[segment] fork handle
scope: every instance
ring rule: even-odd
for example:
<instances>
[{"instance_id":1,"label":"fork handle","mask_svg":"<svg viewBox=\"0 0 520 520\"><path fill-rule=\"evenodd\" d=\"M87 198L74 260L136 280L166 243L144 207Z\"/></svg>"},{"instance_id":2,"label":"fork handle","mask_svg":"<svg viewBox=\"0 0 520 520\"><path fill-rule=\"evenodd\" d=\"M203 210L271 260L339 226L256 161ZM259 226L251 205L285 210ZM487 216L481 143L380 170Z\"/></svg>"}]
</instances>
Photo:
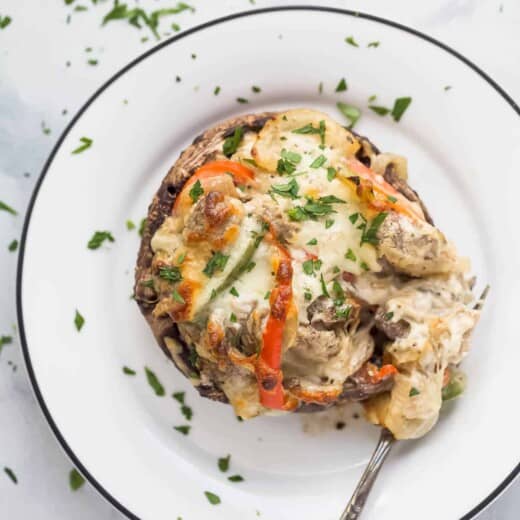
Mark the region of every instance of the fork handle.
<instances>
[{"instance_id":1,"label":"fork handle","mask_svg":"<svg viewBox=\"0 0 520 520\"><path fill-rule=\"evenodd\" d=\"M349 502L339 520L356 520L360 518L361 514L369 493L376 478L395 440L393 435L388 429L383 428L377 445L361 478Z\"/></svg>"}]
</instances>

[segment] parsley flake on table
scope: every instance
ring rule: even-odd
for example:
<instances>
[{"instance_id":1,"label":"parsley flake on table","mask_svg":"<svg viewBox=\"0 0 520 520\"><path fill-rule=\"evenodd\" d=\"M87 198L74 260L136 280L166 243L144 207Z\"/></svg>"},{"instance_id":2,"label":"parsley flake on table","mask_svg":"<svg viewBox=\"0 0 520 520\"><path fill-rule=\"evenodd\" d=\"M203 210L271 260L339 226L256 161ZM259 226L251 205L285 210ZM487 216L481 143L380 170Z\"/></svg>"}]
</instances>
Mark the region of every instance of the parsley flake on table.
<instances>
[{"instance_id":1,"label":"parsley flake on table","mask_svg":"<svg viewBox=\"0 0 520 520\"><path fill-rule=\"evenodd\" d=\"M342 78L339 82L335 90L335 92L339 92L346 91L348 87L345 79L346 78Z\"/></svg>"},{"instance_id":2,"label":"parsley flake on table","mask_svg":"<svg viewBox=\"0 0 520 520\"><path fill-rule=\"evenodd\" d=\"M355 47L359 47L358 43L355 40L353 36L350 36L345 38L345 42Z\"/></svg>"},{"instance_id":3,"label":"parsley flake on table","mask_svg":"<svg viewBox=\"0 0 520 520\"><path fill-rule=\"evenodd\" d=\"M161 397L165 395L165 390L163 386L156 375L152 370L145 366L145 372L148 383L153 390L157 396L161 396Z\"/></svg>"},{"instance_id":4,"label":"parsley flake on table","mask_svg":"<svg viewBox=\"0 0 520 520\"><path fill-rule=\"evenodd\" d=\"M12 469L8 467L4 467L4 472L10 479L14 484L18 484L18 480L15 474Z\"/></svg>"},{"instance_id":5,"label":"parsley flake on table","mask_svg":"<svg viewBox=\"0 0 520 520\"><path fill-rule=\"evenodd\" d=\"M87 247L92 250L96 250L106 241L113 243L115 240L111 232L107 231L96 231L92 237L88 242Z\"/></svg>"},{"instance_id":6,"label":"parsley flake on table","mask_svg":"<svg viewBox=\"0 0 520 520\"><path fill-rule=\"evenodd\" d=\"M219 496L211 492L207 491L204 492L204 493L208 501L213 505L217 505L221 503L221 500Z\"/></svg>"},{"instance_id":7,"label":"parsley flake on table","mask_svg":"<svg viewBox=\"0 0 520 520\"><path fill-rule=\"evenodd\" d=\"M399 122L404 113L411 103L413 99L410 97L402 97L396 99L394 103L392 110L392 116L396 122Z\"/></svg>"},{"instance_id":8,"label":"parsley flake on table","mask_svg":"<svg viewBox=\"0 0 520 520\"><path fill-rule=\"evenodd\" d=\"M342 102L338 102L337 107L344 116L348 119L350 123L348 127L349 129L353 128L361 116L361 111L356 107L352 105Z\"/></svg>"},{"instance_id":9,"label":"parsley flake on table","mask_svg":"<svg viewBox=\"0 0 520 520\"><path fill-rule=\"evenodd\" d=\"M218 461L218 467L221 472L227 472L229 469L231 455L228 454L226 457L219 458Z\"/></svg>"},{"instance_id":10,"label":"parsley flake on table","mask_svg":"<svg viewBox=\"0 0 520 520\"><path fill-rule=\"evenodd\" d=\"M16 210L15 210L4 202L0 201L0 210L6 211L7 212L13 215L17 215L18 214Z\"/></svg>"},{"instance_id":11,"label":"parsley flake on table","mask_svg":"<svg viewBox=\"0 0 520 520\"><path fill-rule=\"evenodd\" d=\"M83 477L76 469L72 469L69 473L69 484L70 488L72 491L76 491L81 488L84 484L85 483L85 479Z\"/></svg>"},{"instance_id":12,"label":"parsley flake on table","mask_svg":"<svg viewBox=\"0 0 520 520\"><path fill-rule=\"evenodd\" d=\"M4 29L11 23L12 19L10 16L1 16L0 14L0 30L2 30Z\"/></svg>"},{"instance_id":13,"label":"parsley flake on table","mask_svg":"<svg viewBox=\"0 0 520 520\"><path fill-rule=\"evenodd\" d=\"M72 154L77 154L81 153L91 147L93 143L93 140L87 137L82 137L81 136L80 141L82 144L72 151Z\"/></svg>"},{"instance_id":14,"label":"parsley flake on table","mask_svg":"<svg viewBox=\"0 0 520 520\"><path fill-rule=\"evenodd\" d=\"M85 319L84 318L76 308L74 322L76 328L79 333L84 325L85 321Z\"/></svg>"}]
</instances>

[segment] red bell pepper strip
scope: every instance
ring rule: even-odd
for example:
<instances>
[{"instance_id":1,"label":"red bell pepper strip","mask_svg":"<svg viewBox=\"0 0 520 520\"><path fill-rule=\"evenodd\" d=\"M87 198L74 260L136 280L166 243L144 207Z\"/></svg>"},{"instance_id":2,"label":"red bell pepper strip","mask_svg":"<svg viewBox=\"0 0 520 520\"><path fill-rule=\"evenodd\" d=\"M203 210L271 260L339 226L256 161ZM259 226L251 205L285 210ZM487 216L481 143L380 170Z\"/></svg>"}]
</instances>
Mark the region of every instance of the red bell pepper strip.
<instances>
[{"instance_id":1,"label":"red bell pepper strip","mask_svg":"<svg viewBox=\"0 0 520 520\"><path fill-rule=\"evenodd\" d=\"M268 408L286 410L285 393L282 385L283 375L281 369L281 361L283 342L283 335L289 308L292 302L292 265L290 255L281 245L277 245L281 257L276 274L276 285L270 294L270 312L262 339L262 346L256 366L256 372L261 404Z\"/></svg>"}]
</instances>

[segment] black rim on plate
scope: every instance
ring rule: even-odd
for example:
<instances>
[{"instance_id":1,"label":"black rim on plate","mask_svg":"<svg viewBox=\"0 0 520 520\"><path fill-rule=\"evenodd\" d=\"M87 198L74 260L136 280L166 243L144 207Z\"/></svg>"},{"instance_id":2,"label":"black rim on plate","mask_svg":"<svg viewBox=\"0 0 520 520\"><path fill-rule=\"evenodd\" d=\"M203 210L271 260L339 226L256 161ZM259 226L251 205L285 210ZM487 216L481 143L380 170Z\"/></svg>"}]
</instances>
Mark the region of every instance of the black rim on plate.
<instances>
[{"instance_id":1,"label":"black rim on plate","mask_svg":"<svg viewBox=\"0 0 520 520\"><path fill-rule=\"evenodd\" d=\"M240 18L282 11L320 11L361 18L383 24L411 34L440 48L455 57L474 71L500 94L516 113L520 116L520 109L516 102L488 75L467 58L445 44L421 32L393 21L372 15L338 8L315 6L280 6L240 12L212 20L187 30L165 41L133 60L102 85L83 106L67 126L52 151L36 184L27 209L20 244L16 284L16 301L19 332L23 354L27 370L35 395L43 413L52 431L60 444L75 465L97 491L116 508L130 519L141 520L130 511L106 490L84 466L68 444L54 421L41 393L32 364L26 339L22 308L22 291L23 267L27 235L33 208L41 186L54 158L65 138L81 116L98 97L117 79L145 59L165 47L181 39L210 27ZM491 503L504 491L520 472L520 462L495 490L459 520L471 520Z\"/></svg>"}]
</instances>

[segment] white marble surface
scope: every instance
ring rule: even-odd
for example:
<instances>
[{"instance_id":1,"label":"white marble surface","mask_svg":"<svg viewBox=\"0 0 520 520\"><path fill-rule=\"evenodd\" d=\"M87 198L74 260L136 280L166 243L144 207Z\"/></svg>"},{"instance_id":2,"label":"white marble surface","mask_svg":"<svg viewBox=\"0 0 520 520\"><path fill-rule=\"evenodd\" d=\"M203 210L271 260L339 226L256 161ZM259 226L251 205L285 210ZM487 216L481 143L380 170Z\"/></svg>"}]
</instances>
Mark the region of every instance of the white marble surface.
<instances>
[{"instance_id":1,"label":"white marble surface","mask_svg":"<svg viewBox=\"0 0 520 520\"><path fill-rule=\"evenodd\" d=\"M101 19L111 7L113 1L76 0L68 7L63 0L0 0L0 16L10 15L12 23L0 32L0 199L18 210L18 217L0 211L0 284L4 289L0 293L0 334L14 334L16 254L8 252L7 245L21 234L24 212L35 182L52 147L69 120L95 89L129 61L153 45L156 41L140 42L144 32L122 23L101 27ZM75 494L69 490L68 475L71 465L50 432L33 396L24 368L17 339L4 348L0 356L0 468L11 467L19 478L16 486L1 472L0 477L0 517L12 520L33 519L113 519L122 517L87 485ZM486 71L515 99L520 103L520 38L517 31L520 21L520 2L513 0L441 0L426 2L407 0L298 1L256 0L256 6L248 0L194 0L189 3L196 7L196 13L185 12L163 23L166 29L175 19L183 29L228 13L259 7L287 4L321 4L358 10L394 20L432 35L458 50ZM489 509L478 517L482 520L516 520L520 514L520 481L516 481ZM168 0L140 0L141 7L170 7L177 2ZM93 47L91 57L99 60L98 66L87 65L86 47ZM59 230L49 230L49 243L60 239ZM475 110L482 111L482 125L486 124L485 106L476 106ZM75 5L89 6L86 12L73 12ZM42 122L51 130L47 136L42 130ZM65 19L72 12L70 25ZM15 372L10 361L19 367Z\"/></svg>"}]
</instances>

